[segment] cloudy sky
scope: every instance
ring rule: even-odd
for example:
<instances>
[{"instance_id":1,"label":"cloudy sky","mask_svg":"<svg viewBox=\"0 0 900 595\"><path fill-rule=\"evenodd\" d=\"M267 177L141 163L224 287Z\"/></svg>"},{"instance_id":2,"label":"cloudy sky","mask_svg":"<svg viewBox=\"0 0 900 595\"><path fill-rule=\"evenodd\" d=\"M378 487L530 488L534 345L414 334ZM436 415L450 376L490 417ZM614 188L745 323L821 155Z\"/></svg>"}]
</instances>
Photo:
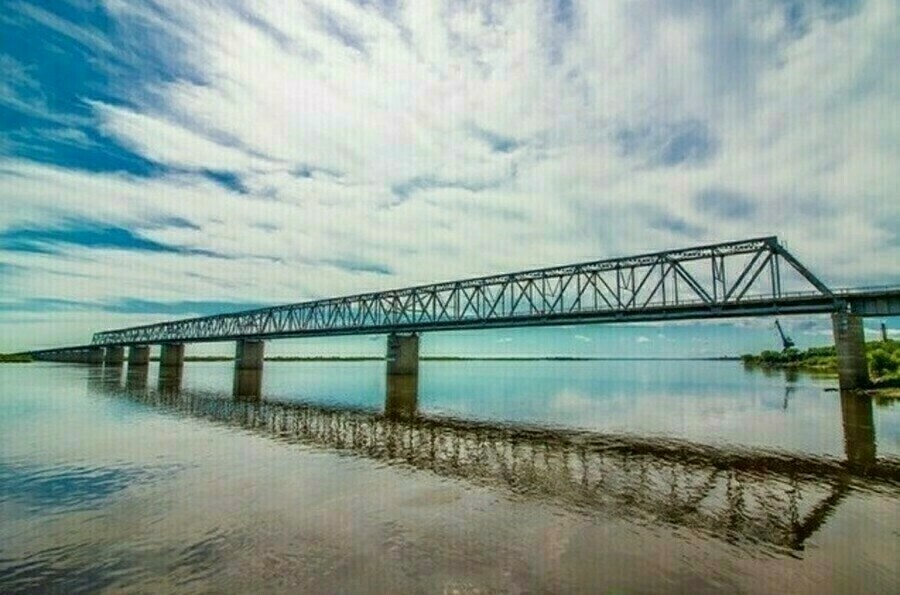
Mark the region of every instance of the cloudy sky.
<instances>
[{"instance_id":1,"label":"cloudy sky","mask_svg":"<svg viewBox=\"0 0 900 595\"><path fill-rule=\"evenodd\" d=\"M614 2L567 0L259 0L74 0L34 1L2 0L0 25L0 351L85 342L95 330L188 316L761 235L777 234L799 258L833 287L898 283L900 255L900 68L900 8L895 0L637 0ZM657 329L633 327L621 336L638 347L667 337ZM573 345L596 343L597 329L560 330ZM493 333L484 341L502 345L534 335ZM771 340L771 321L763 322L758 335ZM828 325L803 322L816 337Z\"/></svg>"}]
</instances>

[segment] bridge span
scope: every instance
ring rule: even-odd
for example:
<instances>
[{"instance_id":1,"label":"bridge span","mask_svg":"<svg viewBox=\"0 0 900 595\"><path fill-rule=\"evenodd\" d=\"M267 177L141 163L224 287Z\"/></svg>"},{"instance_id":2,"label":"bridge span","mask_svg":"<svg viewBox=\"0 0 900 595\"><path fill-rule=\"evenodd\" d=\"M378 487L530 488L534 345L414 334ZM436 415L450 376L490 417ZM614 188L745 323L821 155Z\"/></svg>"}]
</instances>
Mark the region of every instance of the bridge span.
<instances>
[{"instance_id":1,"label":"bridge span","mask_svg":"<svg viewBox=\"0 0 900 595\"><path fill-rule=\"evenodd\" d=\"M150 345L160 344L161 374L180 374L187 342L236 341L235 395L257 393L256 381L264 361L264 339L361 334L388 334L388 375L417 376L419 335L427 331L577 324L591 324L831 313L838 356L839 378L842 389L864 386L869 382L862 317L900 315L900 287L833 290L823 283L773 236L461 280L146 325L95 333L89 345L29 352L35 359L121 365L128 347L128 368L148 365Z\"/></svg>"}]
</instances>

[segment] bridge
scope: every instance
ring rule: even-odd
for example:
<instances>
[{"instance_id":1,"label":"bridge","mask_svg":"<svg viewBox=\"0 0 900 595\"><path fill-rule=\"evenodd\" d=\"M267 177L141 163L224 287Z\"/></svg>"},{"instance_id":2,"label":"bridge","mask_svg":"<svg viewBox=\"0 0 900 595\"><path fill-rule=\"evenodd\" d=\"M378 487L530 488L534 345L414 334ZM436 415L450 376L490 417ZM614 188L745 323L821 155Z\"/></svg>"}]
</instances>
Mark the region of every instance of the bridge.
<instances>
[{"instance_id":1,"label":"bridge","mask_svg":"<svg viewBox=\"0 0 900 595\"><path fill-rule=\"evenodd\" d=\"M404 384L389 384L384 411L292 401L231 399L200 391L154 391L140 385L123 389L120 376L94 376L98 392L163 410L253 432L281 441L334 451L493 489L511 496L547 502L580 515L610 515L646 525L686 528L730 542L772 546L789 551L803 550L805 542L820 528L853 488L893 492L900 488L900 460L876 457L871 398L847 392L841 395L846 459L833 458L771 450L706 445L677 439L473 420L420 414L415 397Z\"/></svg>"},{"instance_id":2,"label":"bridge","mask_svg":"<svg viewBox=\"0 0 900 595\"><path fill-rule=\"evenodd\" d=\"M147 366L150 345L160 345L160 375L178 377L183 366L185 343L236 341L234 394L239 397L259 392L265 339L362 334L387 334L388 375L417 376L419 335L428 331L578 324L591 324L831 313L838 357L839 381L842 388L857 388L869 384L862 317L900 315L900 287L830 289L773 236L433 284L139 326L96 333L88 345L29 352L38 360L71 361L119 366L125 361L124 348L129 347L128 367Z\"/></svg>"}]
</instances>

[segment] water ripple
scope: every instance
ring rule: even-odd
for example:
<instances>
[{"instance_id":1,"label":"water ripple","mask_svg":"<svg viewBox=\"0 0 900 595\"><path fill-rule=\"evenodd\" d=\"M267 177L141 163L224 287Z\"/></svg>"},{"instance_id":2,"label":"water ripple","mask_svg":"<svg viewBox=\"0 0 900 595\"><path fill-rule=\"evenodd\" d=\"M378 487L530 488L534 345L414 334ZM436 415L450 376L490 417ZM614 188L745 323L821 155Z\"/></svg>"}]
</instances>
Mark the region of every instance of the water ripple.
<instances>
[{"instance_id":1,"label":"water ripple","mask_svg":"<svg viewBox=\"0 0 900 595\"><path fill-rule=\"evenodd\" d=\"M97 467L64 465L46 467L0 460L0 502L14 502L24 505L29 512L42 513L60 512L66 510L95 508L109 498L131 486L146 483L165 475L171 475L177 471L177 466L157 467L152 468L122 465Z\"/></svg>"}]
</instances>

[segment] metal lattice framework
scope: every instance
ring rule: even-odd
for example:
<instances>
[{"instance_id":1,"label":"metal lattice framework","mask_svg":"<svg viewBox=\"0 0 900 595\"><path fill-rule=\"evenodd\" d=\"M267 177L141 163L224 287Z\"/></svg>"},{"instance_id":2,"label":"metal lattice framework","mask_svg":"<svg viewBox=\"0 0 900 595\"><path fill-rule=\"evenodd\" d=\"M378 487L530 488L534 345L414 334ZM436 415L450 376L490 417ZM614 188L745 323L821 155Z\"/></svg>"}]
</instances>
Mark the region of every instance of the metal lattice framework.
<instances>
[{"instance_id":1,"label":"metal lattice framework","mask_svg":"<svg viewBox=\"0 0 900 595\"><path fill-rule=\"evenodd\" d=\"M431 330L561 324L580 322L617 322L791 313L814 313L834 310L835 295L779 243L775 236L656 253L349 296L96 333L92 345L128 345L167 342L210 341L255 338L426 331ZM786 268L803 286L804 292L784 292Z\"/></svg>"}]
</instances>

